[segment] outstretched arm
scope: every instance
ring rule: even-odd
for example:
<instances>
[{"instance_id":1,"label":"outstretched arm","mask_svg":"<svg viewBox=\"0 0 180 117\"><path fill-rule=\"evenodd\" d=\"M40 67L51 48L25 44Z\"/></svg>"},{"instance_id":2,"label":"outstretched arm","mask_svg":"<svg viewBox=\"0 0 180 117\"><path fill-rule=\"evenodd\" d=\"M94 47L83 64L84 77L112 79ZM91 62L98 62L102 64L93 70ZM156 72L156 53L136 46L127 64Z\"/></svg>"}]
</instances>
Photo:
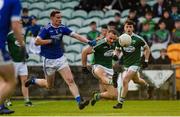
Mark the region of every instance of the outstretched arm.
<instances>
[{"instance_id":1,"label":"outstretched arm","mask_svg":"<svg viewBox=\"0 0 180 117\"><path fill-rule=\"evenodd\" d=\"M88 43L89 40L85 37L80 35L81 34L75 33L71 35L73 36L72 37L82 42L87 43Z\"/></svg>"},{"instance_id":2,"label":"outstretched arm","mask_svg":"<svg viewBox=\"0 0 180 117\"><path fill-rule=\"evenodd\" d=\"M71 35L74 39L75 38L80 41L88 44L91 46L95 46L96 44L96 40L89 41L87 38L80 35L76 33L74 33Z\"/></svg>"}]
</instances>

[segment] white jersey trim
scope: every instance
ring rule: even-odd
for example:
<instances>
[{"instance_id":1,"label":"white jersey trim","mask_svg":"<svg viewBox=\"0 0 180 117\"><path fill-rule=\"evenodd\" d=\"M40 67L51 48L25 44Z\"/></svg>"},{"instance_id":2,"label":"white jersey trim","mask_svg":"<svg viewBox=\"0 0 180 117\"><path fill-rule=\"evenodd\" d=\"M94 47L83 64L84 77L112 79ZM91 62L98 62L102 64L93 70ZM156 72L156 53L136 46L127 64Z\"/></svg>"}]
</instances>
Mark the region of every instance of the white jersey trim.
<instances>
[{"instance_id":1,"label":"white jersey trim","mask_svg":"<svg viewBox=\"0 0 180 117\"><path fill-rule=\"evenodd\" d=\"M20 21L21 17L19 16L12 16L11 19L11 21Z\"/></svg>"},{"instance_id":2,"label":"white jersey trim","mask_svg":"<svg viewBox=\"0 0 180 117\"><path fill-rule=\"evenodd\" d=\"M76 34L74 31L70 33L70 36L74 36L72 35Z\"/></svg>"}]
</instances>

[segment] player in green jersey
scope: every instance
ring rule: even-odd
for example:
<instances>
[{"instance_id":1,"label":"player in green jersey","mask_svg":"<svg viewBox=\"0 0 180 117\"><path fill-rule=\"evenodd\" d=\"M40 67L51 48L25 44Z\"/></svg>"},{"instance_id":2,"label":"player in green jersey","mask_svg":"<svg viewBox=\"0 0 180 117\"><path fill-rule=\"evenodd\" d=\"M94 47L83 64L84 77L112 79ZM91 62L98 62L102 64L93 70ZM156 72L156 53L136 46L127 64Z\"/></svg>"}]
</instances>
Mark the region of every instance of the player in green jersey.
<instances>
[{"instance_id":1,"label":"player in green jersey","mask_svg":"<svg viewBox=\"0 0 180 117\"><path fill-rule=\"evenodd\" d=\"M16 75L14 76L18 77L19 76L21 83L21 87L22 93L24 97L25 102L25 106L32 106L32 102L29 99L29 91L27 87L25 87L25 81L27 80L28 72L27 65L24 60L24 58L22 54L21 52L20 54L20 50L19 43L17 42L13 32L12 31L8 34L7 39L8 37L7 43L8 41L8 49L13 61L15 69L15 73ZM9 103L8 101L7 105Z\"/></svg>"},{"instance_id":2,"label":"player in green jersey","mask_svg":"<svg viewBox=\"0 0 180 117\"><path fill-rule=\"evenodd\" d=\"M109 98L111 99L116 97L117 95L117 89L114 88L112 84L112 77L113 73L112 66L112 62L113 52L116 46L117 38L117 32L114 30L109 30L105 38L98 41L96 46L94 47L88 46L83 49L82 54L82 58L83 72L88 72L87 63L87 56L92 53L94 53L94 56L95 64L91 66L92 68L92 73L100 82L100 87L101 91L102 92L98 93L97 92L93 94L93 97L91 101L91 105L93 106L100 98Z\"/></svg>"},{"instance_id":3,"label":"player in green jersey","mask_svg":"<svg viewBox=\"0 0 180 117\"><path fill-rule=\"evenodd\" d=\"M137 34L133 33L134 29L134 25L133 21L129 20L127 20L124 25L124 30L126 34L130 35L132 39L131 44L130 46L126 47L119 47L119 51L120 49L122 53L123 53L122 58L124 69L125 69L123 73L122 72L123 86L121 94L117 94L120 95L120 99L118 100L118 104L112 107L115 108L122 108L122 106L128 91L128 84L130 80L133 80L133 82L144 86L148 87L148 84L144 79L140 78L139 72L141 65L141 47L143 47L144 51L145 60L143 64L142 63L142 68L146 68L148 65L148 61L150 53L150 51L149 47L142 37L138 36Z\"/></svg>"}]
</instances>

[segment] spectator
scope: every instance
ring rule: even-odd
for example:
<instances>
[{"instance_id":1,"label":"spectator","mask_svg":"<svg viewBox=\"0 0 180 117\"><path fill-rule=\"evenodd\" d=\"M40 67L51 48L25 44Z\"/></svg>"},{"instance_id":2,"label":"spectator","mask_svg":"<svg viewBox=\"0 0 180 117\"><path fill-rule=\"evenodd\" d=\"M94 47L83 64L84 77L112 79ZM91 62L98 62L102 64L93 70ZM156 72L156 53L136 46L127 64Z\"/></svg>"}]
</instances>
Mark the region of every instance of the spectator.
<instances>
[{"instance_id":1,"label":"spectator","mask_svg":"<svg viewBox=\"0 0 180 117\"><path fill-rule=\"evenodd\" d=\"M102 25L101 28L101 32L100 36L99 36L95 39L99 40L105 38L106 35L108 31L108 29L107 25Z\"/></svg>"},{"instance_id":2,"label":"spectator","mask_svg":"<svg viewBox=\"0 0 180 117\"><path fill-rule=\"evenodd\" d=\"M163 13L163 15L161 19L165 22L166 26L166 30L167 28L171 33L174 27L174 21L170 16L170 14L168 10L165 10Z\"/></svg>"},{"instance_id":3,"label":"spectator","mask_svg":"<svg viewBox=\"0 0 180 117\"><path fill-rule=\"evenodd\" d=\"M114 20L116 21L114 21L116 25L116 28L115 29L120 33L122 33L123 29L123 24L121 22L121 17L120 13L115 13Z\"/></svg>"},{"instance_id":4,"label":"spectator","mask_svg":"<svg viewBox=\"0 0 180 117\"><path fill-rule=\"evenodd\" d=\"M100 33L97 29L97 27L96 22L92 21L89 26L90 26L91 30L91 31L87 33L87 38L90 40L96 39L100 34Z\"/></svg>"},{"instance_id":5,"label":"spectator","mask_svg":"<svg viewBox=\"0 0 180 117\"><path fill-rule=\"evenodd\" d=\"M146 12L151 11L151 7L148 5L146 0L140 0L140 2L137 7L137 16L140 17L145 16Z\"/></svg>"},{"instance_id":6,"label":"spectator","mask_svg":"<svg viewBox=\"0 0 180 117\"><path fill-rule=\"evenodd\" d=\"M36 37L38 34L40 30L40 28L41 26L37 24L37 20L36 16L31 15L33 16L30 17L31 21L31 25L29 26L28 27L25 34L25 38L27 36L31 36Z\"/></svg>"},{"instance_id":7,"label":"spectator","mask_svg":"<svg viewBox=\"0 0 180 117\"><path fill-rule=\"evenodd\" d=\"M97 29L96 22L92 21L89 26L90 26L91 30L91 31L87 33L87 38L90 40L96 39L100 34L100 33ZM91 54L90 59L90 63L93 64L94 62L94 54Z\"/></svg>"},{"instance_id":8,"label":"spectator","mask_svg":"<svg viewBox=\"0 0 180 117\"><path fill-rule=\"evenodd\" d=\"M180 15L179 10L176 4L173 4L171 8L171 16L173 19L174 20L180 19Z\"/></svg>"},{"instance_id":9,"label":"spectator","mask_svg":"<svg viewBox=\"0 0 180 117\"><path fill-rule=\"evenodd\" d=\"M155 31L150 30L150 26L149 22L144 22L142 25L142 31L140 32L140 36L142 36L145 40L150 47L152 44L152 36L154 32Z\"/></svg>"},{"instance_id":10,"label":"spectator","mask_svg":"<svg viewBox=\"0 0 180 117\"><path fill-rule=\"evenodd\" d=\"M175 27L172 32L172 42L175 43L180 43L180 19L178 20L176 20L175 23Z\"/></svg>"},{"instance_id":11,"label":"spectator","mask_svg":"<svg viewBox=\"0 0 180 117\"><path fill-rule=\"evenodd\" d=\"M75 8L73 9L77 10L82 9L88 12L90 12L92 10L102 10L104 7L104 3L105 5L104 1L98 0L80 0L79 5L75 6Z\"/></svg>"},{"instance_id":12,"label":"spectator","mask_svg":"<svg viewBox=\"0 0 180 117\"><path fill-rule=\"evenodd\" d=\"M134 27L135 33L138 29L138 24L137 11L134 9L130 9L129 11L128 20L132 20L134 23Z\"/></svg>"},{"instance_id":13,"label":"spectator","mask_svg":"<svg viewBox=\"0 0 180 117\"><path fill-rule=\"evenodd\" d=\"M28 8L23 8L22 11L22 16L21 16L23 28L26 28L31 25L30 17L29 16L29 12Z\"/></svg>"},{"instance_id":14,"label":"spectator","mask_svg":"<svg viewBox=\"0 0 180 117\"><path fill-rule=\"evenodd\" d=\"M77 10L81 10L79 9L84 10L88 12L92 10L90 4L88 4L88 0L80 0L79 5L75 6L76 7L73 9Z\"/></svg>"},{"instance_id":15,"label":"spectator","mask_svg":"<svg viewBox=\"0 0 180 117\"><path fill-rule=\"evenodd\" d=\"M154 16L159 17L161 17L163 12L165 9L166 8L167 8L164 0L157 0L157 2L158 3L154 4L153 9Z\"/></svg>"},{"instance_id":16,"label":"spectator","mask_svg":"<svg viewBox=\"0 0 180 117\"><path fill-rule=\"evenodd\" d=\"M153 36L153 43L164 43L168 44L170 40L170 34L168 30L166 29L166 25L164 21L162 20L161 19L158 23L159 29L155 31L155 32Z\"/></svg>"},{"instance_id":17,"label":"spectator","mask_svg":"<svg viewBox=\"0 0 180 117\"><path fill-rule=\"evenodd\" d=\"M151 30L153 33L155 31L155 27L156 23L154 22L152 18L153 16L153 15L152 11L148 11L147 13L146 11L145 17L145 21L142 23L148 23L150 27L149 30ZM142 24L141 23L141 25L142 25Z\"/></svg>"},{"instance_id":18,"label":"spectator","mask_svg":"<svg viewBox=\"0 0 180 117\"><path fill-rule=\"evenodd\" d=\"M115 30L116 28L116 23L114 21L110 21L108 24L108 30Z\"/></svg>"},{"instance_id":19,"label":"spectator","mask_svg":"<svg viewBox=\"0 0 180 117\"><path fill-rule=\"evenodd\" d=\"M156 64L171 64L171 60L170 59L167 55L167 50L165 49L161 49L160 52L160 57L156 60Z\"/></svg>"}]
</instances>

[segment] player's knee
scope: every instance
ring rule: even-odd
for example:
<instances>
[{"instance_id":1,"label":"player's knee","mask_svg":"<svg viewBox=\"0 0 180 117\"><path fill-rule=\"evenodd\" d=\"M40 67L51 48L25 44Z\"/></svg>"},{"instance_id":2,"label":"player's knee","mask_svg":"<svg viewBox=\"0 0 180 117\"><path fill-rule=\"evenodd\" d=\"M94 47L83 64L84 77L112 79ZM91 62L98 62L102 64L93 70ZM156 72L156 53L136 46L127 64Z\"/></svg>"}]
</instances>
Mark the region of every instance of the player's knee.
<instances>
[{"instance_id":1,"label":"player's knee","mask_svg":"<svg viewBox=\"0 0 180 117\"><path fill-rule=\"evenodd\" d=\"M74 84L74 82L73 78L69 78L67 79L67 83L70 87L70 85Z\"/></svg>"},{"instance_id":2,"label":"player's knee","mask_svg":"<svg viewBox=\"0 0 180 117\"><path fill-rule=\"evenodd\" d=\"M100 68L98 67L97 66L94 70L94 73L97 75L99 72Z\"/></svg>"}]
</instances>

